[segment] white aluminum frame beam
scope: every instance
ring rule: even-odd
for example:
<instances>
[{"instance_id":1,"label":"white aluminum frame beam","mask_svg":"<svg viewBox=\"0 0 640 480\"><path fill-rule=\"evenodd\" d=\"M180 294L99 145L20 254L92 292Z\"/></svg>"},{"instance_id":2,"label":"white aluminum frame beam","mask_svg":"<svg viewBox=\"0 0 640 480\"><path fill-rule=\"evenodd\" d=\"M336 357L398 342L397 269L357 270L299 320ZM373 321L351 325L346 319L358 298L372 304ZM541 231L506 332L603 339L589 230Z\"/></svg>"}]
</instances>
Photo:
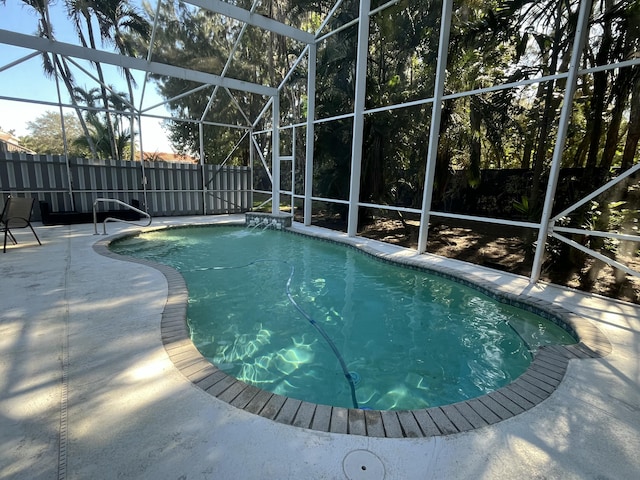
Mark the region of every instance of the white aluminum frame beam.
<instances>
[{"instance_id":1,"label":"white aluminum frame beam","mask_svg":"<svg viewBox=\"0 0 640 480\"><path fill-rule=\"evenodd\" d=\"M313 174L314 166L314 150L315 128L315 105L316 89L317 49L317 45L310 45L308 51L307 105L306 141L304 183L304 225L310 226L312 219Z\"/></svg>"},{"instance_id":2,"label":"white aluminum frame beam","mask_svg":"<svg viewBox=\"0 0 640 480\"><path fill-rule=\"evenodd\" d=\"M323 23L316 33L316 43L320 43L330 37L354 25L359 22L359 18L356 18L338 27L326 34L319 37L318 36L320 33L328 23L330 19L335 13L338 7L343 1L339 1L328 15ZM398 3L400 0L390 0L390 1L374 9L369 11L368 15L372 16Z\"/></svg>"},{"instance_id":3,"label":"white aluminum frame beam","mask_svg":"<svg viewBox=\"0 0 640 480\"><path fill-rule=\"evenodd\" d=\"M276 214L280 212L280 173L281 169L280 160L280 102L279 95L273 96L272 111L272 186L272 213Z\"/></svg>"},{"instance_id":4,"label":"white aluminum frame beam","mask_svg":"<svg viewBox=\"0 0 640 480\"><path fill-rule=\"evenodd\" d=\"M251 138L251 143L252 143L254 147L251 151L255 149L268 176L273 186L273 177L272 173L267 164L262 151L260 150L260 146L255 139L254 135L255 135L252 131ZM253 160L252 162L252 167L253 165Z\"/></svg>"},{"instance_id":5,"label":"white aluminum frame beam","mask_svg":"<svg viewBox=\"0 0 640 480\"><path fill-rule=\"evenodd\" d=\"M568 76L568 72L550 75L485 87L477 89L443 95L441 100L445 101L482 94L495 92L529 85L533 85L554 80L566 79ZM396 110L433 103L433 97L429 97L412 101L372 108L365 110L365 115ZM610 70L618 68L623 68L631 66L640 65L640 58L623 62L615 63L597 68L597 71ZM354 113L349 113L338 116L324 118L316 120L316 124L351 117ZM593 72L596 68L587 69L581 70L577 73L580 76Z\"/></svg>"},{"instance_id":6,"label":"white aluminum frame beam","mask_svg":"<svg viewBox=\"0 0 640 480\"><path fill-rule=\"evenodd\" d=\"M630 275L640 278L640 272L634 270L621 263L593 250L586 247L577 242L552 231L549 235L591 256L614 268L616 268ZM634 239L633 241L639 241Z\"/></svg>"},{"instance_id":7,"label":"white aluminum frame beam","mask_svg":"<svg viewBox=\"0 0 640 480\"><path fill-rule=\"evenodd\" d=\"M343 0L337 0L333 7L327 15L320 26L316 31L315 33L315 37L318 37L320 34L324 29L334 15L335 13L343 2Z\"/></svg>"},{"instance_id":8,"label":"white aluminum frame beam","mask_svg":"<svg viewBox=\"0 0 640 480\"><path fill-rule=\"evenodd\" d=\"M200 170L202 185L202 209L203 215L207 214L206 206L207 192L207 184L205 181L205 161L204 138L204 126L202 122L198 122L199 142L199 160Z\"/></svg>"},{"instance_id":9,"label":"white aluminum frame beam","mask_svg":"<svg viewBox=\"0 0 640 480\"><path fill-rule=\"evenodd\" d=\"M122 96L121 93L114 90L113 86L107 84L102 82L98 77L78 63L74 58L70 57L64 56L64 58L85 74L99 85L109 91L113 96L118 98L122 103L130 108L134 111L136 115L139 113L135 106L125 97Z\"/></svg>"},{"instance_id":10,"label":"white aluminum frame beam","mask_svg":"<svg viewBox=\"0 0 640 480\"><path fill-rule=\"evenodd\" d=\"M368 57L370 0L360 0L359 12L358 35L355 76L355 87L353 133L352 137L351 170L349 198L349 207L347 233L349 237L357 236L357 231L359 204L362 158L364 126L364 115L366 95L367 65Z\"/></svg>"},{"instance_id":11,"label":"white aluminum frame beam","mask_svg":"<svg viewBox=\"0 0 640 480\"><path fill-rule=\"evenodd\" d=\"M155 14L154 16L149 45L147 52L146 59L147 61L151 61L152 56L156 38L158 25L159 13L162 0L158 0L156 6ZM145 96L147 84L149 77L149 72L145 72L144 79L142 86L142 91L140 96L139 111L142 111L142 108Z\"/></svg>"},{"instance_id":12,"label":"white aluminum frame beam","mask_svg":"<svg viewBox=\"0 0 640 480\"><path fill-rule=\"evenodd\" d=\"M580 4L579 16L577 22L567 80L564 95L564 101L562 107L554 149L540 225L530 279L530 283L536 283L540 277L548 235L552 224L551 215L555 197L566 139L572 112L574 95L577 87L577 80L581 56L589 29L588 26L592 2L591 0L583 0Z\"/></svg>"},{"instance_id":13,"label":"white aluminum frame beam","mask_svg":"<svg viewBox=\"0 0 640 480\"><path fill-rule=\"evenodd\" d=\"M120 67L188 80L204 84L211 84L265 96L272 96L277 94L277 89L240 80L223 77L213 74L156 62L150 62L146 60L80 46L51 40L38 37L0 29L0 43L2 43L24 48L68 56Z\"/></svg>"},{"instance_id":14,"label":"white aluminum frame beam","mask_svg":"<svg viewBox=\"0 0 640 480\"><path fill-rule=\"evenodd\" d=\"M242 143L249 133L248 129L242 136L240 139L234 146L227 156L219 165L219 167L221 167L225 165ZM211 178L206 184L210 183L213 178Z\"/></svg>"},{"instance_id":15,"label":"white aluminum frame beam","mask_svg":"<svg viewBox=\"0 0 640 480\"><path fill-rule=\"evenodd\" d=\"M312 44L315 40L314 34L312 34L261 15L220 0L183 0L184 2L221 15L238 20L245 23L298 41L307 44Z\"/></svg>"},{"instance_id":16,"label":"white aluminum frame beam","mask_svg":"<svg viewBox=\"0 0 640 480\"><path fill-rule=\"evenodd\" d=\"M436 162L440 135L441 116L448 55L448 50L453 4L453 0L443 0L440 25L440 33L436 77L435 81L429 141L421 213L417 251L422 254L426 251L430 216L433 193Z\"/></svg>"},{"instance_id":17,"label":"white aluminum frame beam","mask_svg":"<svg viewBox=\"0 0 640 480\"><path fill-rule=\"evenodd\" d=\"M640 236L636 235L622 234L608 231L588 230L583 229L566 227L555 226L549 229L551 233L558 232L574 234L586 236L591 236L603 238L607 238L619 240L623 241L627 241L640 242Z\"/></svg>"},{"instance_id":18,"label":"white aluminum frame beam","mask_svg":"<svg viewBox=\"0 0 640 480\"><path fill-rule=\"evenodd\" d=\"M247 24L244 24L241 29L228 56L224 67L220 75L222 77L226 77L227 72L230 67L233 58L238 48L246 30ZM219 87L216 86L213 91L205 108L201 116L201 120L204 120L216 96ZM253 13L258 4L258 0L254 0L250 12ZM236 100L235 104L245 118L248 124L251 124L240 108ZM235 100L227 88L230 97L235 101Z\"/></svg>"},{"instance_id":19,"label":"white aluminum frame beam","mask_svg":"<svg viewBox=\"0 0 640 480\"><path fill-rule=\"evenodd\" d=\"M257 115L255 120L252 125L253 128L257 127L257 126L262 118L266 113L271 106L273 102L273 97L271 97L265 104L263 108L259 114ZM253 132L256 133L260 133L258 132Z\"/></svg>"},{"instance_id":20,"label":"white aluminum frame beam","mask_svg":"<svg viewBox=\"0 0 640 480\"><path fill-rule=\"evenodd\" d=\"M36 56L40 55L40 52L33 52L19 59L12 62L1 67L0 68L0 72L7 70L28 60Z\"/></svg>"},{"instance_id":21,"label":"white aluminum frame beam","mask_svg":"<svg viewBox=\"0 0 640 480\"><path fill-rule=\"evenodd\" d=\"M244 119L246 121L247 125L247 126L251 125L251 121L245 113L238 101L232 93L229 88L225 87L223 87L230 99L232 104L236 107L236 109ZM215 96L215 92L214 90L214 94ZM213 99L213 94L212 97Z\"/></svg>"},{"instance_id":22,"label":"white aluminum frame beam","mask_svg":"<svg viewBox=\"0 0 640 480\"><path fill-rule=\"evenodd\" d=\"M295 212L295 197L296 193L295 188L296 164L297 133L296 128L292 129L291 154L291 215L293 216Z\"/></svg>"},{"instance_id":23,"label":"white aluminum frame beam","mask_svg":"<svg viewBox=\"0 0 640 480\"><path fill-rule=\"evenodd\" d=\"M608 190L618 183L640 170L640 163L638 163L621 174L611 180L593 192L559 213L550 220L550 222L555 222L599 195L605 191Z\"/></svg>"},{"instance_id":24,"label":"white aluminum frame beam","mask_svg":"<svg viewBox=\"0 0 640 480\"><path fill-rule=\"evenodd\" d=\"M153 110L158 107L163 106L177 100L188 96L192 94L207 88L211 88L213 86L209 84L204 84L185 92L184 92L169 99L164 101L145 108L141 110L142 113Z\"/></svg>"}]
</instances>

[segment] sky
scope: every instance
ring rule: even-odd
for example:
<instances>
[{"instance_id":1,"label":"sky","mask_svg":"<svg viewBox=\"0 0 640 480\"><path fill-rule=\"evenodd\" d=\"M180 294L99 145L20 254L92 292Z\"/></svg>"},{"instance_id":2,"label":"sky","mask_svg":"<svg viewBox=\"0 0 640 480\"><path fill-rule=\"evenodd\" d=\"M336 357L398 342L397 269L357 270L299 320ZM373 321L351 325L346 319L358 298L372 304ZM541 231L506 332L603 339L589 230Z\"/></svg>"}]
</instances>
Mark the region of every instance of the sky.
<instances>
[{"instance_id":1,"label":"sky","mask_svg":"<svg viewBox=\"0 0 640 480\"><path fill-rule=\"evenodd\" d=\"M0 43L0 102L0 128L5 131L13 131L17 137L28 134L27 123L47 111L59 112L58 106L5 100L6 97L57 103L58 96L55 81L46 77L43 73L41 57L37 56L21 62L14 66L9 66L29 55L33 51ZM4 5L0 4L0 29L26 34L35 34L37 27L37 16L24 5L21 0L6 0ZM144 150L148 152L173 152L159 119L142 117L142 138ZM55 36L59 41L77 44L77 37L66 17L63 0L57 0L53 6L51 12ZM115 67L104 66L107 82L121 92L128 91L122 75ZM156 105L162 102L153 83L148 83L145 90L143 108ZM86 90L97 87L98 83L76 68L76 82ZM134 72L139 86L134 94L136 107L140 105L144 75L140 72ZM158 107L149 112L157 115L168 115L164 107ZM68 95L62 84L62 103L69 103ZM87 71L95 72L86 61L78 61ZM65 114L73 111L65 109Z\"/></svg>"}]
</instances>

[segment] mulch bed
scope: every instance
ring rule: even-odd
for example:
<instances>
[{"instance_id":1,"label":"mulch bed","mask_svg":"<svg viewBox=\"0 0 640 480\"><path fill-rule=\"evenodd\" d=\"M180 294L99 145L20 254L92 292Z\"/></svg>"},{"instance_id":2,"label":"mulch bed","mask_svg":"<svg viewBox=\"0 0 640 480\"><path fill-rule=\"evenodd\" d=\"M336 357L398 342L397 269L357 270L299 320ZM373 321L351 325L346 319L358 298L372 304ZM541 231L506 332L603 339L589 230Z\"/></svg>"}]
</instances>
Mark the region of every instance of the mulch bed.
<instances>
[{"instance_id":1,"label":"mulch bed","mask_svg":"<svg viewBox=\"0 0 640 480\"><path fill-rule=\"evenodd\" d=\"M531 231L523 228L450 219L443 221L437 218L431 225L427 245L427 252L525 276L530 276L533 257ZM540 280L634 303L640 303L640 278L626 274L598 260L580 255L575 249L568 248L558 242L555 256L547 255ZM389 219L376 219L360 229L359 235L410 248L417 248L418 236L418 222ZM337 217L330 218L325 216L315 220L312 224L346 232L346 223ZM640 260L636 251L628 255L617 255L616 260L636 271L640 271Z\"/></svg>"}]
</instances>

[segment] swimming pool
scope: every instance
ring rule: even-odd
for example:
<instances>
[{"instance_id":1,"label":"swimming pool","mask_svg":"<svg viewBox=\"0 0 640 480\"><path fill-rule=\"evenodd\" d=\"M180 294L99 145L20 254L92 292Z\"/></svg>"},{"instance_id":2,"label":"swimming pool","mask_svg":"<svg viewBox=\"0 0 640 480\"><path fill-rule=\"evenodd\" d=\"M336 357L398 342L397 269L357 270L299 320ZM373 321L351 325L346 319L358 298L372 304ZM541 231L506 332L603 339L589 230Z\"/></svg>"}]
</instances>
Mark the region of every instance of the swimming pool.
<instances>
[{"instance_id":1,"label":"swimming pool","mask_svg":"<svg viewBox=\"0 0 640 480\"><path fill-rule=\"evenodd\" d=\"M204 356L224 371L246 383L286 397L339 407L381 410L414 410L451 404L491 393L509 384L525 372L531 363L533 352L541 345L575 343L575 339L551 320L494 299L485 292L428 272L386 264L353 248L282 232L255 230L233 227L206 227L158 231L119 240L111 246L114 251L165 263L180 271L190 289L188 315L192 339Z\"/></svg>"}]
</instances>

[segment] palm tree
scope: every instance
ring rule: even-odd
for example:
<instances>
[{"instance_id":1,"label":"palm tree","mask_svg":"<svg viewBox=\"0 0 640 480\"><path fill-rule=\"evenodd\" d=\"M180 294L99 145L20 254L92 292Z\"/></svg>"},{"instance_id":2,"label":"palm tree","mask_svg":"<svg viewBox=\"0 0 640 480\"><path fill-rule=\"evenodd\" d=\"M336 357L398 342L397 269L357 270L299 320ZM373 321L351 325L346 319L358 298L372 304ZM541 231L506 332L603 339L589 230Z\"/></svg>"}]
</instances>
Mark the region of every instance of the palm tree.
<instances>
[{"instance_id":1,"label":"palm tree","mask_svg":"<svg viewBox=\"0 0 640 480\"><path fill-rule=\"evenodd\" d=\"M69 17L72 20L82 46L91 48L97 51L96 36L94 25L94 14L97 15L99 0L65 0ZM107 118L107 128L109 129L111 150L112 158L117 158L117 154L115 140L115 135L112 129L112 123L110 117L108 101L108 97L104 75L100 62L92 61L95 67L98 75L102 100Z\"/></svg>"},{"instance_id":2,"label":"palm tree","mask_svg":"<svg viewBox=\"0 0 640 480\"><path fill-rule=\"evenodd\" d=\"M90 116L87 120L91 128L93 133L88 137L80 137L73 140L73 144L77 147L86 147L88 138L95 144L97 151L97 158L102 159L108 159L111 155L111 149L112 139L110 136L111 131L104 122L102 122L98 116ZM123 151L131 136L126 132L124 132L114 140L119 151Z\"/></svg>"},{"instance_id":3,"label":"palm tree","mask_svg":"<svg viewBox=\"0 0 640 480\"><path fill-rule=\"evenodd\" d=\"M135 56L139 53L137 47L141 42L134 41L132 34L141 39L143 44L147 42L150 31L149 24L136 9L130 6L126 0L98 0L96 12L102 39L114 44L119 54L131 56ZM130 132L134 131L135 118L133 105L134 97L133 88L136 84L135 79L128 68L124 68L123 71L127 84L129 95L128 101L131 102ZM130 161L134 159L133 143L130 154Z\"/></svg>"},{"instance_id":4,"label":"palm tree","mask_svg":"<svg viewBox=\"0 0 640 480\"><path fill-rule=\"evenodd\" d=\"M128 106L122 99L126 94L114 91L113 87L109 87L110 93L108 97L109 105L109 111L116 113L111 115L107 116L105 112L100 113L99 103L101 99L101 92L99 88L93 88L89 90L85 90L77 86L74 90L74 97L76 101L87 106L86 114L86 121L91 128L92 132L90 137L96 144L99 158L108 158L112 143L116 145L116 154L115 158L121 159L124 155L126 143L132 139L131 131L123 128L123 118ZM74 144L85 146L84 139L80 139ZM111 132L115 132L115 136L111 137ZM111 127L106 123L112 121Z\"/></svg>"},{"instance_id":5,"label":"palm tree","mask_svg":"<svg viewBox=\"0 0 640 480\"><path fill-rule=\"evenodd\" d=\"M89 131L81 112L73 100L74 80L73 76L64 58L54 54L43 52L42 55L43 65L43 69L46 76L51 77L57 75L62 79L75 107L75 111L87 141L87 145L94 157L97 156L97 152L90 136ZM49 5L53 0L22 0L24 4L34 9L38 16L38 26L37 33L40 37L54 40L53 29L49 13ZM6 0L2 0L3 5Z\"/></svg>"}]
</instances>

